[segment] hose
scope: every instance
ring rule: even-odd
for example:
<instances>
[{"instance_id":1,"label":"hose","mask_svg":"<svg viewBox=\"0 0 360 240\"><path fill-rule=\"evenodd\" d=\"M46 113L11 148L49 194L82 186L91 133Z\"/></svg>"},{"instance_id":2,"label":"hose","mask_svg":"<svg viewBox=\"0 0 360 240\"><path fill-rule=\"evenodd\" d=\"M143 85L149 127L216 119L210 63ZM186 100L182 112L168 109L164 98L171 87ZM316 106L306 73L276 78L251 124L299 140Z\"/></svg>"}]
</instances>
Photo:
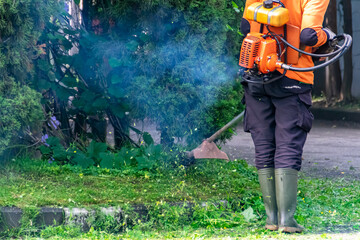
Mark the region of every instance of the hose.
<instances>
[{"instance_id":1,"label":"hose","mask_svg":"<svg viewBox=\"0 0 360 240\"><path fill-rule=\"evenodd\" d=\"M292 67L292 66L286 64L282 64L281 67L283 69L300 72L304 72L311 71L327 66L338 60L339 58L345 54L351 46L352 42L352 38L350 35L346 34L342 34L337 36L342 37L345 39L345 40L343 45L336 51L337 55L332 58L328 61L326 62L313 67L303 68ZM312 54L305 52L303 53L305 54L317 57L326 57L330 54ZM289 44L289 45L285 42L283 42L287 45L297 51L302 52L304 52L303 51L294 47ZM330 56L334 55L333 51Z\"/></svg>"},{"instance_id":2,"label":"hose","mask_svg":"<svg viewBox=\"0 0 360 240\"><path fill-rule=\"evenodd\" d=\"M283 43L296 51L300 53L314 57L329 57L335 55L341 51L345 46L345 41L344 43L341 47L333 52L325 54L317 54L306 52L300 49L299 49L292 45L279 35L276 36L279 37ZM334 38L346 38L346 35L350 37L350 38L352 37L346 34L340 34L342 35L338 35ZM352 40L351 41L352 43Z\"/></svg>"}]
</instances>

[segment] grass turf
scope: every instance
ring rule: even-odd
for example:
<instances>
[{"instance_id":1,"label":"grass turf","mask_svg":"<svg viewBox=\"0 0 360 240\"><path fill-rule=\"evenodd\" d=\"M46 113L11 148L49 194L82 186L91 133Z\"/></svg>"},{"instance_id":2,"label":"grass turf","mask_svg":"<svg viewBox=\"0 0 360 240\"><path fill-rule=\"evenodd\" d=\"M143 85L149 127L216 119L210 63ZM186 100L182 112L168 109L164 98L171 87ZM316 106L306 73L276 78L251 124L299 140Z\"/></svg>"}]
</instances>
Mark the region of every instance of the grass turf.
<instances>
[{"instance_id":1,"label":"grass turf","mask_svg":"<svg viewBox=\"0 0 360 240\"><path fill-rule=\"evenodd\" d=\"M360 230L360 185L358 180L347 180L339 178L333 180L308 178L302 175L299 181L298 204L296 215L297 222L306 228L303 234L290 236L263 230L265 219L265 212L263 207L255 168L249 166L243 161L227 162L221 161L199 161L190 167L178 166L168 169L160 168L153 172L139 172L129 168L119 171L96 168L85 170L68 166L58 166L34 160L18 160L3 168L0 172L0 206L32 207L47 206L75 206L79 207L104 206L120 206L127 203L148 203L157 206L159 202L199 201L224 200L234 201L239 198L240 207L234 210L224 209L214 209L200 210L194 213L189 220L181 217L184 211L176 207L163 208L152 213L153 220L148 223L140 223L136 226L123 233L114 233L103 231L101 226L96 226L87 233L83 233L75 227L68 226L50 227L40 232L38 236L56 239L165 239L171 238L192 239L196 238L205 239L242 239L266 239L270 238L283 239L360 239L359 235L353 235ZM250 206L254 211L254 216L247 222L242 214ZM30 236L24 236L31 240Z\"/></svg>"},{"instance_id":2,"label":"grass turf","mask_svg":"<svg viewBox=\"0 0 360 240\"><path fill-rule=\"evenodd\" d=\"M200 162L192 167L179 166L170 170L164 170L156 172L133 172L129 169L121 171L113 171L97 168L86 170L69 166L58 166L35 160L17 160L0 171L0 206L34 207L49 206L107 206L112 205L116 206L126 203L134 204L139 203L150 203L160 201L172 202L232 198L241 198L245 195L259 195L255 169L250 170L244 162L240 161L229 163L225 163L217 160Z\"/></svg>"}]
</instances>

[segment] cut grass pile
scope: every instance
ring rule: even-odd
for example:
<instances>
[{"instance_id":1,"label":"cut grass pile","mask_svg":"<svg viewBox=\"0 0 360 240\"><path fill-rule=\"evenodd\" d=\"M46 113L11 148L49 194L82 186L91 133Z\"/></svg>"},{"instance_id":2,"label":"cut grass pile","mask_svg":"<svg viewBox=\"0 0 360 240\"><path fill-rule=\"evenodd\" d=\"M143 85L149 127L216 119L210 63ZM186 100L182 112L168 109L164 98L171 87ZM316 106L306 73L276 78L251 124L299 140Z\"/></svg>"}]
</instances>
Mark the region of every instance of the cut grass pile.
<instances>
[{"instance_id":1,"label":"cut grass pile","mask_svg":"<svg viewBox=\"0 0 360 240\"><path fill-rule=\"evenodd\" d=\"M112 220L94 222L89 232L83 234L77 226L67 226L49 227L35 234L38 237L57 239L166 239L172 238L189 239L236 239L240 238L253 239L351 239L360 230L360 181L340 179L313 179L302 175L299 181L298 202L296 220L306 228L303 234L291 236L263 230L265 222L265 211L263 206L255 168L249 166L243 161L226 162L217 160L199 161L190 167L174 166L170 169L159 168L156 172L140 172L130 168L118 171L95 168L88 170L66 166L58 166L34 160L17 160L0 170L0 206L17 206L21 208L47 206L91 207L106 206L118 206L141 203L152 206L149 221L145 222L138 221L124 232L114 232L117 227ZM197 203L205 201L211 202L218 200L227 200L230 204L225 207L213 205L206 208L196 207L191 215L183 207L167 205L165 202L191 201ZM34 234L24 235L28 239L33 239ZM351 235L331 235L334 233L348 233ZM250 209L253 213L243 214Z\"/></svg>"}]
</instances>

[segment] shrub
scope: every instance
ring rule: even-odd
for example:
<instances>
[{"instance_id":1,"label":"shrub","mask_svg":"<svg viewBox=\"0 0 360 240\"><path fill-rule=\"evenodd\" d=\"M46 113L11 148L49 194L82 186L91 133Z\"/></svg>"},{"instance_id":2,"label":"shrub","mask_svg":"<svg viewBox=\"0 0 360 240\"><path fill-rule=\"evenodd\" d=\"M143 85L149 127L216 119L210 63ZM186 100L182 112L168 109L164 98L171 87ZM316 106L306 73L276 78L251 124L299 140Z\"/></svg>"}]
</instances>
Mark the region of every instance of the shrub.
<instances>
[{"instance_id":1,"label":"shrub","mask_svg":"<svg viewBox=\"0 0 360 240\"><path fill-rule=\"evenodd\" d=\"M17 144L20 137L24 137L23 131L29 127L38 126L41 122L43 114L40 103L41 95L30 88L34 73L33 60L43 55L41 46L39 46L37 41L44 27L44 24L49 20L51 15L57 12L60 5L58 0L50 0L46 1L30 0L15 1L11 0L2 0L0 6L0 99L0 155L4 156L4 150Z\"/></svg>"},{"instance_id":2,"label":"shrub","mask_svg":"<svg viewBox=\"0 0 360 240\"><path fill-rule=\"evenodd\" d=\"M0 157L3 154L4 150L18 142L23 135L23 131L27 128L36 128L42 124L42 118L43 114L40 102L41 95L28 87L29 86L23 86L13 80L10 78L6 81L0 81L0 153Z\"/></svg>"},{"instance_id":3,"label":"shrub","mask_svg":"<svg viewBox=\"0 0 360 240\"><path fill-rule=\"evenodd\" d=\"M91 20L96 20L102 30L101 38L87 35L81 43L91 42L90 47L86 47L82 53L86 54L86 63L91 64L85 68L82 60L82 69L86 70L84 76L90 75L89 69L93 69L100 75L106 79L94 78L90 83L99 85L97 92L101 88L107 99L117 103L121 110L119 116L124 116L124 112L129 112L128 118L143 119L148 117L157 123L162 136L162 142L171 146L175 138L184 139L189 143L197 144L204 138L209 136L230 120L242 110L241 98L241 87L236 76L237 68L237 58L241 42L241 35L230 26L239 26L241 15L234 11L231 1L222 0L200 1L152 1L148 3L137 0L128 0L119 2L106 1L108 4L90 4L88 0L83 3L92 11L86 12L88 27ZM222 139L231 137L231 131L224 135ZM95 63L102 67L91 67ZM244 3L238 1L239 7Z\"/></svg>"},{"instance_id":4,"label":"shrub","mask_svg":"<svg viewBox=\"0 0 360 240\"><path fill-rule=\"evenodd\" d=\"M76 165L86 169L94 166L109 169L121 169L128 168L132 169L136 172L149 171L153 170L167 160L167 155L163 151L161 145L155 145L152 143L139 146L138 148L126 147L125 146L118 151L109 151L107 144L99 142L93 141L85 148L76 146L78 144L73 144L67 149L60 143L60 139L56 137L46 137L44 144L38 148L42 154L42 158L51 162L55 162L60 165L69 164Z\"/></svg>"},{"instance_id":5,"label":"shrub","mask_svg":"<svg viewBox=\"0 0 360 240\"><path fill-rule=\"evenodd\" d=\"M41 1L35 0L24 0L20 1L6 0L2 0L0 6L0 30L1 34L0 47L0 75L2 79L0 81L7 81L7 76L11 76L15 78L15 80L23 83L27 82L31 82L33 74L33 59L39 57L42 53L41 47L37 44L45 23L49 21L51 16L59 11L59 6L62 1L54 0Z\"/></svg>"}]
</instances>

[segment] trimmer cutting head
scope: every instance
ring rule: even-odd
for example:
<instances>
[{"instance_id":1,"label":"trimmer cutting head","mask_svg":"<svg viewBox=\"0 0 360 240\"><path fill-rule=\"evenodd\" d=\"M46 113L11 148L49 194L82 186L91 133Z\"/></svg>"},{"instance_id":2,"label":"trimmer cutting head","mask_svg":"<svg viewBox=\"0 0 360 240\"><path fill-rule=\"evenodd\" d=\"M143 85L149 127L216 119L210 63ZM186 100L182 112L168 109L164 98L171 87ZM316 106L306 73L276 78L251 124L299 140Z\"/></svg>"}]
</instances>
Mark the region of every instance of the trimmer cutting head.
<instances>
[{"instance_id":1,"label":"trimmer cutting head","mask_svg":"<svg viewBox=\"0 0 360 240\"><path fill-rule=\"evenodd\" d=\"M186 152L187 158L194 159L222 159L230 161L227 155L227 154L219 150L215 143L213 141L217 139L222 133L240 121L243 116L244 116L245 110L238 115L219 130L210 137L204 140L200 146L190 152Z\"/></svg>"},{"instance_id":2,"label":"trimmer cutting head","mask_svg":"<svg viewBox=\"0 0 360 240\"><path fill-rule=\"evenodd\" d=\"M229 159L226 153L220 150L219 149L214 142L209 142L206 140L204 140L202 144L198 147L190 152L189 152L188 156L197 159L220 159L229 160Z\"/></svg>"}]
</instances>

